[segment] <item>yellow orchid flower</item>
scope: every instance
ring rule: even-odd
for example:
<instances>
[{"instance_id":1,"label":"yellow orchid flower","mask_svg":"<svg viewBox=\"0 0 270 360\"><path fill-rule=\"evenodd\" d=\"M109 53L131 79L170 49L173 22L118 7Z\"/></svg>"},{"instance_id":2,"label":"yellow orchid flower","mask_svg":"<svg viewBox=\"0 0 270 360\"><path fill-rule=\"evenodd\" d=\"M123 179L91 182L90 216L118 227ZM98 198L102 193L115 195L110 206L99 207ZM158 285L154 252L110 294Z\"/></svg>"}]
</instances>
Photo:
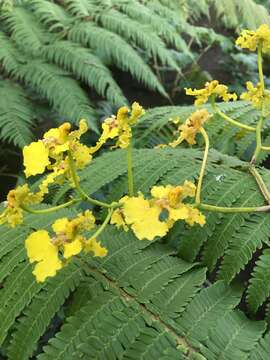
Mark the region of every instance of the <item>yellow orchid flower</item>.
<instances>
[{"instance_id":1,"label":"yellow orchid flower","mask_svg":"<svg viewBox=\"0 0 270 360\"><path fill-rule=\"evenodd\" d=\"M269 103L270 99L270 95L268 91L264 91L262 86L260 82L256 85L258 86L254 86L252 82L248 81L246 84L247 90L247 92L242 93L240 97L241 99L246 100L252 102L253 106L259 108L262 106L263 100L267 100Z\"/></svg>"},{"instance_id":2,"label":"yellow orchid flower","mask_svg":"<svg viewBox=\"0 0 270 360\"><path fill-rule=\"evenodd\" d=\"M195 103L194 103L197 107L197 105L201 105L207 102L210 96L214 96L222 99L227 102L227 101L232 100L234 101L237 100L237 95L234 93L228 93L228 88L226 85L220 84L217 80L213 80L213 81L205 83L205 87L201 89L197 89L185 88L186 94L191 96L195 96L196 98Z\"/></svg>"},{"instance_id":3,"label":"yellow orchid flower","mask_svg":"<svg viewBox=\"0 0 270 360\"><path fill-rule=\"evenodd\" d=\"M78 254L83 250L87 252L92 251L95 256L105 256L107 253L107 249L103 247L93 238L87 239L81 234L85 231L90 230L94 227L95 219L91 211L87 210L82 214L80 214L75 218L71 220L64 218L57 219L51 226L55 234L52 238L46 230L39 230L29 235L25 243L27 254L31 263L33 262L37 262L33 272L38 282L43 282L48 277L55 276L56 272L64 266L64 259L68 259Z\"/></svg>"},{"instance_id":4,"label":"yellow orchid flower","mask_svg":"<svg viewBox=\"0 0 270 360\"><path fill-rule=\"evenodd\" d=\"M43 199L43 195L40 193L35 194L31 192L29 186L26 184L22 186L18 186L16 189L10 190L7 196L6 208L0 216L0 224L8 223L11 227L15 227L17 225L22 223L23 219L23 206L32 205L40 203Z\"/></svg>"},{"instance_id":5,"label":"yellow orchid flower","mask_svg":"<svg viewBox=\"0 0 270 360\"><path fill-rule=\"evenodd\" d=\"M177 220L183 220L190 225L199 224L202 226L205 224L205 217L200 211L189 204L186 204L182 201L187 197L195 197L196 186L187 180L182 186L173 186L169 185L165 186L154 186L151 190L152 199L145 199L142 193L135 197L130 197L126 196L120 200L121 209L116 209L111 219L111 224L115 224L118 228L130 226L138 239L141 240L145 239L152 240L157 236L164 237ZM169 212L167 218L161 221L161 214L165 211Z\"/></svg>"},{"instance_id":6,"label":"yellow orchid flower","mask_svg":"<svg viewBox=\"0 0 270 360\"><path fill-rule=\"evenodd\" d=\"M237 39L236 41L236 45L242 48L247 49L248 49L253 52L257 50L257 49L260 44L264 53L268 51L270 48L270 30L268 26L269 25L263 24L255 31L251 30L243 30L240 35Z\"/></svg>"},{"instance_id":7,"label":"yellow orchid flower","mask_svg":"<svg viewBox=\"0 0 270 360\"><path fill-rule=\"evenodd\" d=\"M66 174L69 178L69 164L67 160L68 156L66 152L70 152L77 168L80 169L84 168L92 159L89 148L79 142L80 136L87 131L88 127L85 120L81 120L79 124L79 129L71 132L71 126L68 122L63 124L58 128L51 129L44 134L43 139L36 142L33 142L29 145L24 147L23 152L24 164L25 170L24 170L26 177L44 173L46 169L54 171L54 175L48 178L43 184L43 192L46 192L45 185L49 185L57 176Z\"/></svg>"},{"instance_id":8,"label":"yellow orchid flower","mask_svg":"<svg viewBox=\"0 0 270 360\"><path fill-rule=\"evenodd\" d=\"M104 121L102 125L102 132L101 136L95 146L90 149L91 153L94 153L102 147L109 139L113 139L118 138L118 139L114 147L127 148L130 142L132 135L131 128L145 112L141 105L136 102L134 102L131 107L131 111L129 115L129 109L125 106L120 108L117 113L116 117L112 116Z\"/></svg>"},{"instance_id":9,"label":"yellow orchid flower","mask_svg":"<svg viewBox=\"0 0 270 360\"><path fill-rule=\"evenodd\" d=\"M175 147L180 144L183 140L186 140L189 144L193 145L196 144L196 139L195 139L197 134L203 126L206 121L210 118L210 116L209 112L205 109L200 109L191 114L189 118L184 123L179 126L177 131L179 131L179 137L170 143L169 142L169 146L174 147Z\"/></svg>"}]
</instances>

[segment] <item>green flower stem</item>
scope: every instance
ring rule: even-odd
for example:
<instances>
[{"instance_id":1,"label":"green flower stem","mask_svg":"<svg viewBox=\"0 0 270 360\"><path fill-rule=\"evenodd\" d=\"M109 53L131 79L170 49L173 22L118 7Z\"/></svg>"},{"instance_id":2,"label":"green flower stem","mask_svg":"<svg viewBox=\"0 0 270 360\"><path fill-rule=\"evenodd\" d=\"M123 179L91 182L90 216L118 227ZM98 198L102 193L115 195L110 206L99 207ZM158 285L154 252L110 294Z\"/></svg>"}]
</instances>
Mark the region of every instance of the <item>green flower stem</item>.
<instances>
[{"instance_id":1,"label":"green flower stem","mask_svg":"<svg viewBox=\"0 0 270 360\"><path fill-rule=\"evenodd\" d=\"M264 111L264 102L262 102L262 107L261 116L257 124L256 129L256 148L251 161L251 164L255 164L260 153L262 149L262 140L261 136L262 128L265 118ZM260 44L258 48L258 66L259 78L262 89L262 93L264 97L265 88L263 72L262 59L262 45Z\"/></svg>"},{"instance_id":2,"label":"green flower stem","mask_svg":"<svg viewBox=\"0 0 270 360\"><path fill-rule=\"evenodd\" d=\"M133 196L134 192L133 172L132 154L132 144L130 140L130 143L127 148L127 161L128 179L128 188L129 196Z\"/></svg>"},{"instance_id":3,"label":"green flower stem","mask_svg":"<svg viewBox=\"0 0 270 360\"><path fill-rule=\"evenodd\" d=\"M106 207L108 208L115 207L115 205L102 202L92 198L86 194L84 190L81 187L79 183L79 179L77 175L76 170L75 164L73 159L72 156L71 152L68 152L68 157L71 174L72 179L74 183L76 189L81 197L82 200L86 200L91 203L102 207Z\"/></svg>"},{"instance_id":4,"label":"green flower stem","mask_svg":"<svg viewBox=\"0 0 270 360\"><path fill-rule=\"evenodd\" d=\"M268 204L270 204L270 193L263 179L257 170L254 165L251 165L250 167L250 171L251 173L254 177L261 192Z\"/></svg>"},{"instance_id":5,"label":"green flower stem","mask_svg":"<svg viewBox=\"0 0 270 360\"><path fill-rule=\"evenodd\" d=\"M243 124L231 118L221 111L216 104L214 100L213 102L211 99L211 104L214 112L220 116L226 121L233 125L251 132L255 132L256 130L256 128Z\"/></svg>"},{"instance_id":6,"label":"green flower stem","mask_svg":"<svg viewBox=\"0 0 270 360\"><path fill-rule=\"evenodd\" d=\"M201 168L198 182L197 187L195 199L195 202L197 205L200 204L200 198L202 186L203 179L205 171L208 156L209 150L209 145L210 147L208 135L204 129L205 128L201 128L200 131L204 139L205 143L205 149L202 164Z\"/></svg>"},{"instance_id":7,"label":"green flower stem","mask_svg":"<svg viewBox=\"0 0 270 360\"><path fill-rule=\"evenodd\" d=\"M261 150L266 151L270 151L270 147L266 146L261 146Z\"/></svg>"},{"instance_id":8,"label":"green flower stem","mask_svg":"<svg viewBox=\"0 0 270 360\"><path fill-rule=\"evenodd\" d=\"M256 127L256 146L255 151L252 157L251 164L255 164L260 153L262 149L262 140L261 136L262 128L265 118L263 114L263 108L262 110L262 114L260 118Z\"/></svg>"},{"instance_id":9,"label":"green flower stem","mask_svg":"<svg viewBox=\"0 0 270 360\"><path fill-rule=\"evenodd\" d=\"M29 208L26 206L21 206L22 209L27 212L34 214L44 214L54 212L60 209L62 209L70 206L80 201L80 199L73 199L69 201L60 205L52 207L45 209L37 209L37 210Z\"/></svg>"},{"instance_id":10,"label":"green flower stem","mask_svg":"<svg viewBox=\"0 0 270 360\"><path fill-rule=\"evenodd\" d=\"M264 79L263 71L262 60L262 45L260 44L258 48L258 67L259 77L260 83L262 87L262 91L264 95L265 88Z\"/></svg>"},{"instance_id":11,"label":"green flower stem","mask_svg":"<svg viewBox=\"0 0 270 360\"><path fill-rule=\"evenodd\" d=\"M106 226L109 222L111 218L113 211L112 207L111 209L108 210L108 213L104 221L98 229L91 237L92 238L96 238L102 233Z\"/></svg>"},{"instance_id":12,"label":"green flower stem","mask_svg":"<svg viewBox=\"0 0 270 360\"><path fill-rule=\"evenodd\" d=\"M231 213L240 213L259 212L270 212L270 205L266 206L256 207L221 207L202 203L194 206L198 208L198 209L212 212Z\"/></svg>"}]
</instances>

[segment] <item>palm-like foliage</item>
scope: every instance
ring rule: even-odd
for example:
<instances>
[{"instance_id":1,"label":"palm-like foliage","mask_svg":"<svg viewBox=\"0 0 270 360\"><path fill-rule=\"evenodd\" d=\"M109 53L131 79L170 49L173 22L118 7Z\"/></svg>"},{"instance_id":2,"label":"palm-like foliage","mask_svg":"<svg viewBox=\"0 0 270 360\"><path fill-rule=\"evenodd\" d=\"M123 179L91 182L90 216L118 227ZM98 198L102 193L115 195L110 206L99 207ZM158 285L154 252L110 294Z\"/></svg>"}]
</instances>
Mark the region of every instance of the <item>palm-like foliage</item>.
<instances>
[{"instance_id":1,"label":"palm-like foliage","mask_svg":"<svg viewBox=\"0 0 270 360\"><path fill-rule=\"evenodd\" d=\"M173 12L156 1L155 6L135 0L129 1L69 0L56 2L35 0L30 2L26 1L3 2L1 10L0 46L1 80L1 88L6 90L6 98L12 98L14 105L8 104L1 114L2 139L11 141L20 146L24 146L31 135L30 129L35 123L36 115L32 110L39 99L48 104L58 116L74 122L85 117L91 125L92 129L96 129L94 106L83 88L92 89L92 95L97 94L119 107L128 101L113 76L112 67L131 74L134 80L153 91L157 91L164 96L168 96L162 85L149 65L153 63L162 65L179 72L179 67L176 63L171 48L190 55L187 45L180 35L186 32L196 34L195 28L188 25L183 17L175 17ZM8 124L10 123L9 108L18 104L16 116L20 118L20 135L9 132ZM18 89L23 92L23 102L21 94ZM8 76L13 82L7 81Z\"/></svg>"},{"instance_id":2,"label":"palm-like foliage","mask_svg":"<svg viewBox=\"0 0 270 360\"><path fill-rule=\"evenodd\" d=\"M269 278L267 269L269 262L269 236L270 222L268 214L207 214L207 226L190 228L176 227L168 236L168 243L139 241L130 233L121 232L109 226L102 236L102 243L110 249L108 256L100 260L93 259L90 255L75 259L55 277L43 284L37 284L31 272L32 266L27 262L23 239L33 230L48 227L55 218L74 215L72 210L61 210L56 213L40 217L36 215L28 216L23 227L12 230L1 227L1 262L0 279L3 285L0 294L0 340L9 359L28 359L35 353L38 359L108 358L113 359L221 359L268 359L270 354L269 334L264 321L252 321L236 308L241 299L247 302L250 312L255 312L269 297ZM205 202L226 206L262 205L263 200L251 176L245 170L245 163L236 158L221 154L214 150L210 153L208 169L202 196ZM142 149L134 151L134 170L136 189L147 193L154 184L178 184L187 178L192 179L197 178L202 155L197 149ZM103 189L108 201L117 199L125 193L126 175L126 153L121 150L102 155L80 173L81 185L89 194ZM265 250L254 267L245 293L228 284L246 265L256 251L263 246ZM61 308L65 313L65 319L57 335L52 327L42 342L38 342ZM218 281L212 285L206 279L206 269L212 271L218 262ZM70 189L64 186L54 192L53 199L56 204ZM263 170L262 175L269 180L269 171ZM46 343L45 348L37 345Z\"/></svg>"}]
</instances>

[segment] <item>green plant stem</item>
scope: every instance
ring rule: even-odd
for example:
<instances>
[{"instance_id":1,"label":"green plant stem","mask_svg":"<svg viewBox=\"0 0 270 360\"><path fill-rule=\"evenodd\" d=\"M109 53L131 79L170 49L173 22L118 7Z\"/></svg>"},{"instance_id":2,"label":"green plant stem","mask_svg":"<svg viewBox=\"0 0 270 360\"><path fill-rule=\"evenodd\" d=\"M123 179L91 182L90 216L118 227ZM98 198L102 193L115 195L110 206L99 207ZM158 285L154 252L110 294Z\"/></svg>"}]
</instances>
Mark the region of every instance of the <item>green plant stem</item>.
<instances>
[{"instance_id":1,"label":"green plant stem","mask_svg":"<svg viewBox=\"0 0 270 360\"><path fill-rule=\"evenodd\" d=\"M262 149L262 143L261 134L263 123L265 118L263 114L263 108L262 110L262 114L260 118L256 127L256 146L255 151L252 157L251 164L255 164L260 153Z\"/></svg>"},{"instance_id":2,"label":"green plant stem","mask_svg":"<svg viewBox=\"0 0 270 360\"><path fill-rule=\"evenodd\" d=\"M200 131L204 139L205 143L205 147L203 159L200 171L199 179L198 181L195 199L195 202L197 205L200 204L200 200L201 194L202 184L206 166L209 150L209 145L210 147L209 140L207 133L204 129L205 128L201 128Z\"/></svg>"},{"instance_id":3,"label":"green plant stem","mask_svg":"<svg viewBox=\"0 0 270 360\"><path fill-rule=\"evenodd\" d=\"M112 208L108 210L108 213L104 221L98 229L91 237L92 238L96 238L102 233L106 226L109 222L112 215L113 210Z\"/></svg>"},{"instance_id":4,"label":"green plant stem","mask_svg":"<svg viewBox=\"0 0 270 360\"><path fill-rule=\"evenodd\" d=\"M270 147L266 146L261 146L261 150L266 151L270 151Z\"/></svg>"},{"instance_id":5,"label":"green plant stem","mask_svg":"<svg viewBox=\"0 0 270 360\"><path fill-rule=\"evenodd\" d=\"M73 159L72 156L71 152L68 152L68 157L71 174L72 179L74 183L76 189L81 197L82 200L86 200L91 203L98 206L110 208L115 206L114 205L105 203L92 198L86 194L84 190L81 187L79 183L78 176L77 176L75 164Z\"/></svg>"},{"instance_id":6,"label":"green plant stem","mask_svg":"<svg viewBox=\"0 0 270 360\"><path fill-rule=\"evenodd\" d=\"M194 206L198 208L198 209L212 212L231 213L240 213L259 212L270 212L270 204L269 206L251 207L221 207L202 203Z\"/></svg>"},{"instance_id":7,"label":"green plant stem","mask_svg":"<svg viewBox=\"0 0 270 360\"><path fill-rule=\"evenodd\" d=\"M262 100L262 106L261 115L256 127L256 148L251 160L251 164L255 164L260 153L262 149L262 140L261 135L263 123L265 119L264 110L264 100ZM258 58L257 56L258 62L258 66L259 78L262 89L262 94L264 97L265 88L263 72L262 57L262 45L260 44L258 48Z\"/></svg>"},{"instance_id":8,"label":"green plant stem","mask_svg":"<svg viewBox=\"0 0 270 360\"><path fill-rule=\"evenodd\" d=\"M250 171L251 173L254 177L261 192L268 204L270 205L270 193L263 179L257 170L254 165L251 165L250 167Z\"/></svg>"},{"instance_id":9,"label":"green plant stem","mask_svg":"<svg viewBox=\"0 0 270 360\"><path fill-rule=\"evenodd\" d=\"M214 112L218 114L220 116L225 120L231 124L238 127L246 130L251 132L255 132L256 130L256 128L243 124L231 118L220 110L214 101L211 100L211 104Z\"/></svg>"},{"instance_id":10,"label":"green plant stem","mask_svg":"<svg viewBox=\"0 0 270 360\"><path fill-rule=\"evenodd\" d=\"M258 48L258 58L257 56L258 66L259 78L262 89L263 95L264 95L265 90L264 77L263 73L262 56L262 45L260 44Z\"/></svg>"},{"instance_id":11,"label":"green plant stem","mask_svg":"<svg viewBox=\"0 0 270 360\"><path fill-rule=\"evenodd\" d=\"M29 208L26 206L21 206L22 209L27 212L34 214L44 214L56 211L60 209L62 209L70 206L80 201L80 199L73 199L69 201L60 205L52 207L45 209L33 209Z\"/></svg>"},{"instance_id":12,"label":"green plant stem","mask_svg":"<svg viewBox=\"0 0 270 360\"><path fill-rule=\"evenodd\" d=\"M128 188L129 196L133 196L134 192L133 172L132 154L132 144L130 140L130 143L127 148L127 161L128 179Z\"/></svg>"}]
</instances>

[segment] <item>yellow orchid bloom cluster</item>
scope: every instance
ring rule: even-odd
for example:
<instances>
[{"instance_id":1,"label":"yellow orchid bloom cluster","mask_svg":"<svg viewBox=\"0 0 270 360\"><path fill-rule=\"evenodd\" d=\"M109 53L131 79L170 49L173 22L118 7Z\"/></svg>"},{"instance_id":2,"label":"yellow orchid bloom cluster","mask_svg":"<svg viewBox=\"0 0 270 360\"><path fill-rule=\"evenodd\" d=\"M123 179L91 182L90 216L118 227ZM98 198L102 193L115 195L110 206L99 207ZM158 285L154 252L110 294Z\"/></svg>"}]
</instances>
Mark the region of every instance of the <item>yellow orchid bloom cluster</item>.
<instances>
[{"instance_id":1,"label":"yellow orchid bloom cluster","mask_svg":"<svg viewBox=\"0 0 270 360\"><path fill-rule=\"evenodd\" d=\"M36 262L36 264L33 272L38 282L43 282L48 277L55 276L56 272L64 266L65 260L69 259L73 256L79 254L82 250L94 252L94 256L104 257L107 253L107 249L101 246L99 242L94 238L87 239L81 234L85 231L93 229L95 223L95 219L91 211L87 210L83 214L79 214L76 218L70 220L67 218L61 218L55 221L52 226L55 235L52 238L46 230L39 230L30 234L26 240L25 244L30 263Z\"/></svg>"},{"instance_id":2,"label":"yellow orchid bloom cluster","mask_svg":"<svg viewBox=\"0 0 270 360\"><path fill-rule=\"evenodd\" d=\"M210 117L209 111L205 109L201 109L192 113L188 119L182 124L179 126L177 132L180 132L179 137L170 143L169 142L169 146L174 147L175 147L180 144L183 140L186 140L189 144L193 145L196 144L196 139L195 139L198 132L200 132L200 131L204 124Z\"/></svg>"},{"instance_id":3,"label":"yellow orchid bloom cluster","mask_svg":"<svg viewBox=\"0 0 270 360\"><path fill-rule=\"evenodd\" d=\"M26 183L25 185L16 187L18 188L9 191L7 196L7 200L5 204L6 209L4 211L0 216L0 224L8 223L11 227L15 227L17 225L22 223L23 219L23 207L25 206L39 204L43 200L43 196L40 192L35 194L30 191L29 187Z\"/></svg>"},{"instance_id":4,"label":"yellow orchid bloom cluster","mask_svg":"<svg viewBox=\"0 0 270 360\"><path fill-rule=\"evenodd\" d=\"M251 30L243 30L240 35L237 39L236 41L236 45L242 48L247 49L248 49L253 52L256 51L259 46L261 46L263 52L267 52L270 48L270 30L268 26L269 25L263 24L255 31Z\"/></svg>"},{"instance_id":5,"label":"yellow orchid bloom cluster","mask_svg":"<svg viewBox=\"0 0 270 360\"><path fill-rule=\"evenodd\" d=\"M185 88L186 94L186 95L195 96L196 98L195 103L194 103L196 106L201 105L207 102L210 96L212 96L220 98L224 101L229 102L227 101L233 100L233 101L237 100L237 95L234 93L230 93L228 92L228 88L226 85L220 84L217 80L213 80L213 81L205 83L205 87L201 89L197 89Z\"/></svg>"},{"instance_id":6,"label":"yellow orchid bloom cluster","mask_svg":"<svg viewBox=\"0 0 270 360\"><path fill-rule=\"evenodd\" d=\"M113 139L118 138L118 139L114 147L125 148L129 146L132 135L131 128L132 125L136 124L138 120L145 112L142 106L138 102L133 102L130 113L128 107L124 106L119 109L116 116L112 116L104 121L102 125L102 129L103 131L100 138L94 147L90 148L91 153L93 153L100 149L109 139Z\"/></svg>"},{"instance_id":7,"label":"yellow orchid bloom cluster","mask_svg":"<svg viewBox=\"0 0 270 360\"><path fill-rule=\"evenodd\" d=\"M196 187L192 182L187 181L186 180L182 186L173 186L169 185L165 186L154 186L151 190L151 199L145 199L143 194L131 197L125 196L120 200L121 208L116 209L113 214L110 222L118 227L123 227L126 231L129 225L138 239L141 240L145 239L152 240L157 236L164 237L177 220L183 220L188 224L192 226L196 223L202 226L205 224L205 217L200 211L189 204L184 203L183 200L188 197L195 197ZM161 220L162 214L165 216L165 220Z\"/></svg>"},{"instance_id":8,"label":"yellow orchid bloom cluster","mask_svg":"<svg viewBox=\"0 0 270 360\"><path fill-rule=\"evenodd\" d=\"M269 102L270 100L270 94L265 91L264 90L260 82L255 87L252 82L248 81L246 84L247 92L242 93L240 97L242 100L246 100L252 102L253 106L257 108L261 108L264 101L265 100Z\"/></svg>"},{"instance_id":9,"label":"yellow orchid bloom cluster","mask_svg":"<svg viewBox=\"0 0 270 360\"><path fill-rule=\"evenodd\" d=\"M55 179L61 175L70 178L70 173L68 155L70 153L78 169L84 168L92 159L89 148L79 142L80 137L89 129L85 120L81 120L79 124L79 129L77 130L71 131L71 124L67 122L57 128L53 128L44 134L43 139L36 142L33 142L29 145L24 147L23 152L25 170L24 170L26 177L44 173L46 169L52 171L44 181L41 186L41 191L46 193L49 184L55 181Z\"/></svg>"}]
</instances>

